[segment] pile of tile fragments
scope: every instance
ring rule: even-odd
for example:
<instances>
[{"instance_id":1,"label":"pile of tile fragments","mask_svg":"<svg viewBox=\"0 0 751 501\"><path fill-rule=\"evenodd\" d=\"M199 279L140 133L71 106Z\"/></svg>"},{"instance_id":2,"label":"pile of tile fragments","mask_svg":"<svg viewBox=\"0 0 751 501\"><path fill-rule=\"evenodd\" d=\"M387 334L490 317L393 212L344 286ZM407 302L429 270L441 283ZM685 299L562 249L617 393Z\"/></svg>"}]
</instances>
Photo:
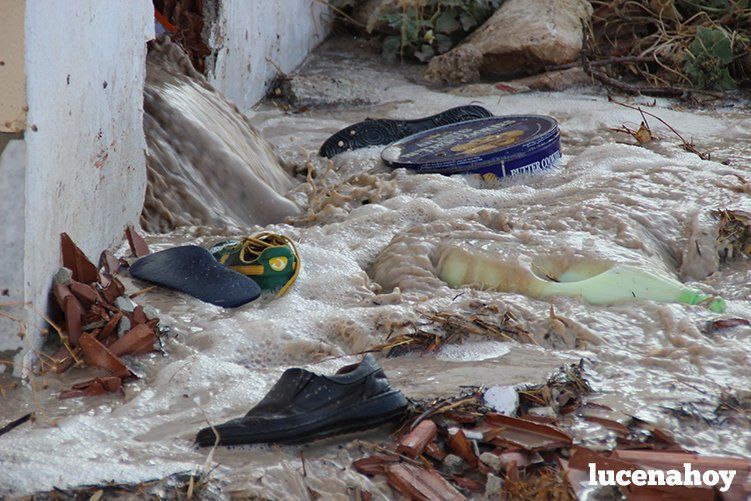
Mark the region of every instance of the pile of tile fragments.
<instances>
[{"instance_id":1,"label":"pile of tile fragments","mask_svg":"<svg viewBox=\"0 0 751 501\"><path fill-rule=\"evenodd\" d=\"M120 269L128 265L125 260L117 258L108 250L101 253L99 266L95 266L76 245L67 234L63 233L61 239L63 266L54 277L53 294L57 304L63 313L64 321L61 326L51 323L59 335L61 346L55 353L40 356L43 371L62 373L74 367L90 366L101 369L105 372L100 376L77 384L60 394L60 398L70 398L99 395L106 393L121 392L124 381L137 378L120 357L151 352L159 336L159 321L153 309L136 304L125 292L125 287L117 277ZM130 226L125 232L133 255L139 258L149 253L147 243Z\"/></svg>"},{"instance_id":2,"label":"pile of tile fragments","mask_svg":"<svg viewBox=\"0 0 751 501\"><path fill-rule=\"evenodd\" d=\"M563 368L545 384L519 389L509 387L469 388L456 397L429 402L417 402L417 413L394 434L394 441L380 445L361 442L363 449L371 451L369 455L353 462L353 467L362 474L373 477L385 476L389 485L407 498L415 500L459 500L483 495L491 499L529 499L572 500L592 493L599 499L613 499L664 500L671 499L746 500L751 494L751 460L737 458L700 456L683 449L666 433L644 421L617 413L605 406L585 401L590 389L583 376L583 366L575 364ZM665 486L630 486L618 492L618 487L600 487L596 494L589 485L589 463L595 463L598 469L634 470L652 468L683 471L686 461L695 469L734 469L738 472L730 489L723 493L709 487ZM586 425L603 426L606 438L601 443L584 445L577 436Z\"/></svg>"}]
</instances>

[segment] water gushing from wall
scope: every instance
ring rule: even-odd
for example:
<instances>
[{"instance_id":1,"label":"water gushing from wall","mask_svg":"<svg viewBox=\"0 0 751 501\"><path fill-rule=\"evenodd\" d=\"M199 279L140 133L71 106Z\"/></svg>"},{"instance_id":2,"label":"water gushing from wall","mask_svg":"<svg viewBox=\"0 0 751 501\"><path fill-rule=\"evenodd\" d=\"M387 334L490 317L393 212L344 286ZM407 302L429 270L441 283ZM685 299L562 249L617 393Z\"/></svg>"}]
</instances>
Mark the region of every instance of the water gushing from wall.
<instances>
[{"instance_id":1,"label":"water gushing from wall","mask_svg":"<svg viewBox=\"0 0 751 501\"><path fill-rule=\"evenodd\" d=\"M144 94L144 126L147 142L148 185L141 224L150 232L163 232L185 225L231 227L244 227L278 222L298 212L298 207L283 195L296 183L284 168L275 150L253 127L244 115L209 84L203 76L194 69L184 52L176 45L166 40L160 40L150 45L147 63L147 76Z\"/></svg>"}]
</instances>

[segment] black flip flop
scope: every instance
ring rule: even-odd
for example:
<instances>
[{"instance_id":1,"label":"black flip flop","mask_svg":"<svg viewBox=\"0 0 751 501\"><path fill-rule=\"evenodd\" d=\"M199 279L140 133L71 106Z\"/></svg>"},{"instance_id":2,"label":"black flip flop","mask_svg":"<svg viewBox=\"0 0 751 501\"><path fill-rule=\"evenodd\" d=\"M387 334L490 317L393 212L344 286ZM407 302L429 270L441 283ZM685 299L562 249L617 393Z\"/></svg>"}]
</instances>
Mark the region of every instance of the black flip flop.
<instances>
[{"instance_id":1,"label":"black flip flop","mask_svg":"<svg viewBox=\"0 0 751 501\"><path fill-rule=\"evenodd\" d=\"M345 151L379 145L386 145L414 134L441 126L493 116L491 112L481 106L473 105L467 105L453 108L432 116L413 120L369 119L349 126L335 133L324 142L319 151L320 156L330 158Z\"/></svg>"},{"instance_id":2,"label":"black flip flop","mask_svg":"<svg viewBox=\"0 0 751 501\"><path fill-rule=\"evenodd\" d=\"M189 245L169 249L145 256L131 265L130 272L134 277L186 293L202 301L227 308L237 307L257 299L261 292L260 287L250 278L221 265L207 250L197 246Z\"/></svg>"}]
</instances>

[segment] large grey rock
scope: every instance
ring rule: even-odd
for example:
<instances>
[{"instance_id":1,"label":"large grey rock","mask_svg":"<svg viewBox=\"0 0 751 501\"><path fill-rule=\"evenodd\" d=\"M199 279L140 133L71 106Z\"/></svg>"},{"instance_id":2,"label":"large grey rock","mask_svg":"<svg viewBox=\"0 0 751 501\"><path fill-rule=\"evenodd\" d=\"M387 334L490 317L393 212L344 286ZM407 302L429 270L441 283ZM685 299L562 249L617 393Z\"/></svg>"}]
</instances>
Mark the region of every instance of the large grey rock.
<instances>
[{"instance_id":1,"label":"large grey rock","mask_svg":"<svg viewBox=\"0 0 751 501\"><path fill-rule=\"evenodd\" d=\"M582 49L583 27L588 21L592 13L590 2L586 0L506 0L498 11L460 45L441 58L449 62L452 51L463 51L469 54L467 46L471 47L482 56L479 72L486 75L514 76L539 73L546 67L570 63L578 58ZM450 71L456 71L455 66L448 65ZM444 80L450 81L448 72Z\"/></svg>"},{"instance_id":2,"label":"large grey rock","mask_svg":"<svg viewBox=\"0 0 751 501\"><path fill-rule=\"evenodd\" d=\"M476 47L469 44L464 44L444 54L432 58L422 76L428 81L435 83L446 83L459 84L472 82L480 79L480 69L483 63L483 53Z\"/></svg>"}]
</instances>

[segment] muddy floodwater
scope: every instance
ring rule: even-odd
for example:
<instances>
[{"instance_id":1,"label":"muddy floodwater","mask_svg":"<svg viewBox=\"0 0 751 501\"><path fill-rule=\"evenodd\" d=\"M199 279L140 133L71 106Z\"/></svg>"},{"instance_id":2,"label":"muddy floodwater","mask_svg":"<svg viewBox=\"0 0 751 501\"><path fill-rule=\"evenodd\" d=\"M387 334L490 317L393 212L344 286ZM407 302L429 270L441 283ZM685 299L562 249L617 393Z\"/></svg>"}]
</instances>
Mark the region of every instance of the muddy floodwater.
<instances>
[{"instance_id":1,"label":"muddy floodwater","mask_svg":"<svg viewBox=\"0 0 751 501\"><path fill-rule=\"evenodd\" d=\"M631 136L609 130L626 125L638 129L639 112L611 103L601 89L578 88L560 92L506 93L486 84L444 91L420 86L415 68L386 66L372 56L342 52L329 43L302 70L302 74L346 76L376 103L356 106L321 106L285 110L278 101L265 101L247 114L250 123L279 150L280 163L271 151L233 144L217 129L244 127L228 120L205 123L199 117L213 113L197 85L192 96L203 103L189 134L203 136L204 143L185 149L162 150L164 171L156 173L165 185L152 193L153 230L165 231L173 221L200 224L145 236L153 251L184 243L204 244L256 232L267 219L280 212L287 222L262 227L293 238L300 253L303 268L293 290L279 300L270 295L230 311L160 288L136 299L156 307L163 322L172 327L161 352L129 359L129 364L141 378L124 386L126 394L58 401L58 391L92 374L78 369L61 376L35 376L30 385L0 399L0 424L36 410L37 420L0 437L0 492L21 493L105 482L140 482L182 471L209 470L222 495L257 495L270 498L307 499L313 491L327 499L345 499L361 488L384 500L392 494L383 481L365 478L349 467L362 454L353 439L386 440L389 428L304 445L221 448L212 454L192 445L198 428L242 415L260 399L288 366L300 366L329 372L358 358L352 355L384 341L389 328L431 311L472 312L485 305L511 309L537 340L529 343L470 338L462 346L447 345L439 353L380 359L391 382L411 398L427 398L458 393L460 385L508 385L543 382L557 366L583 359L597 402L653 423L674 434L680 444L697 452L751 457L751 431L747 421L707 423L724 388L741 391L751 388L751 326L710 330L707 324L721 318L751 318L751 263L742 259L719 262L713 209L751 210L751 117L746 103L697 110L677 102L647 98L617 98L645 105L713 157L709 162L679 147L680 141L656 119L649 122L659 139L640 147ZM318 147L332 132L366 117L420 117L469 102L485 106L495 114L541 114L555 116L561 127L563 158L555 170L487 188L471 177L415 174L383 165L378 147L341 154L330 164L317 156ZM700 306L643 301L595 307L573 296L535 300L517 294L450 288L438 278L436 267L441 248L449 243L470 244L514 263L543 262L560 271L582 260L609 265L623 264L649 269L726 300L727 312L720 315ZM593 424L572 430L578 442L605 443L607 431ZM247 190L263 216L236 214L238 191ZM160 98L147 98L147 111L158 120ZM129 292L148 286L124 274ZM164 136L181 134L163 117ZM184 204L212 207L197 216ZM264 186L253 186L253 176L265 178ZM206 159L225 158L221 165L206 164ZM206 188L206 172L217 174ZM302 475L301 449L305 456L306 476Z\"/></svg>"}]
</instances>

